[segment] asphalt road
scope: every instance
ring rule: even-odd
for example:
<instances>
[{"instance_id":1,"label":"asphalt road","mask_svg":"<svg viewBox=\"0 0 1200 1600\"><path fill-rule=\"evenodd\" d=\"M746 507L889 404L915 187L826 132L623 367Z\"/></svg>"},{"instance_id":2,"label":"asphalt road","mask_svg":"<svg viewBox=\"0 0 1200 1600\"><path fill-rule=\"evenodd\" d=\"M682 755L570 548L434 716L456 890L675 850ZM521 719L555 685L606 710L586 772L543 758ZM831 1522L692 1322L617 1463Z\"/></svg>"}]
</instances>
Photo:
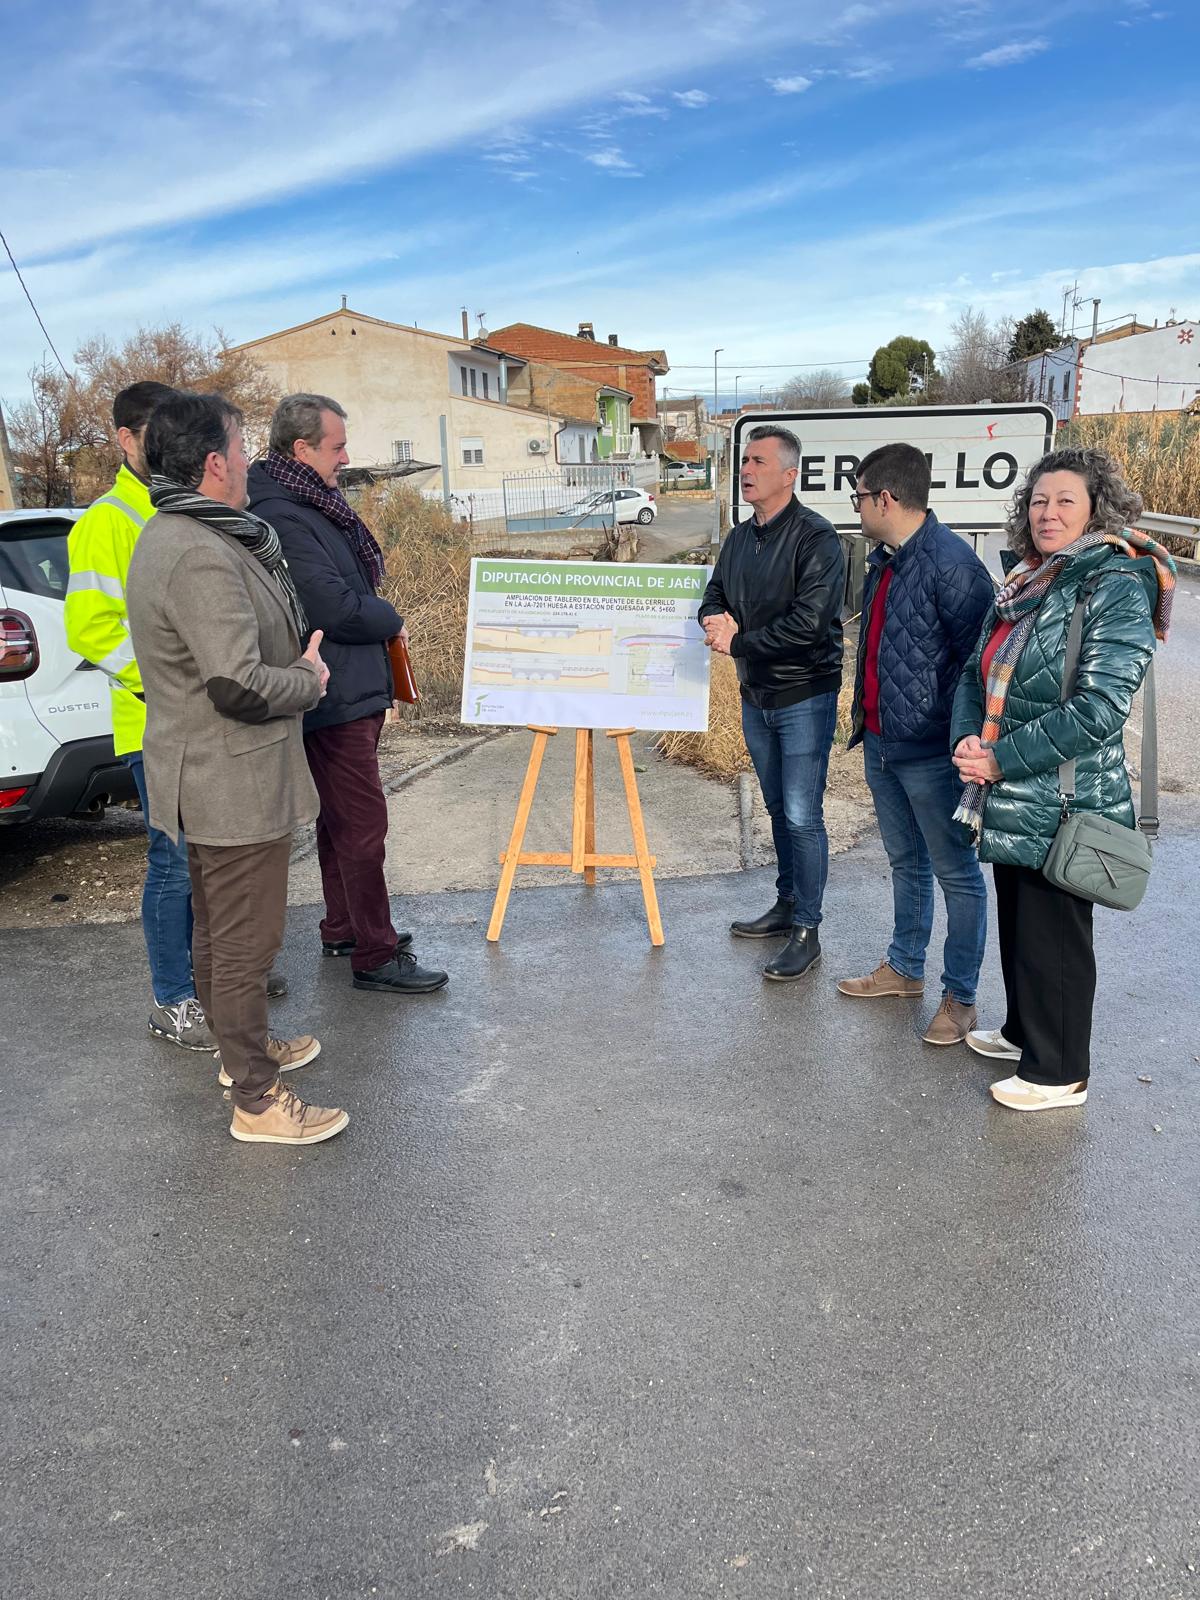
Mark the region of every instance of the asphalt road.
<instances>
[{"instance_id":1,"label":"asphalt road","mask_svg":"<svg viewBox=\"0 0 1200 1600\"><path fill-rule=\"evenodd\" d=\"M763 985L761 946L729 940L726 923L770 899L765 872L664 882L665 949L647 947L636 885L519 890L498 949L482 941L490 894L429 895L398 909L453 970L450 989L418 1002L355 994L343 966L314 957L316 908L293 911L282 964L293 981L280 1029L314 1028L325 1048L297 1083L311 1098L350 1107L351 1127L333 1143L302 1153L235 1144L210 1060L176 1052L143 1032L143 957L137 925L0 933L5 1307L3 1565L6 1592L25 1600L319 1600L361 1596L565 1600L807 1596L812 1600L1177 1600L1195 1595L1199 1558L1196 1245L1199 998L1195 983L1200 807L1172 798L1150 897L1134 915L1097 918L1101 977L1090 1102L1081 1111L1022 1118L988 1103L986 1062L918 1040L934 1003L844 1001L833 980L875 965L888 920L885 864L877 843L862 844L833 864L821 967L801 986ZM1000 989L994 951L986 967L982 1014L997 1025Z\"/></svg>"}]
</instances>

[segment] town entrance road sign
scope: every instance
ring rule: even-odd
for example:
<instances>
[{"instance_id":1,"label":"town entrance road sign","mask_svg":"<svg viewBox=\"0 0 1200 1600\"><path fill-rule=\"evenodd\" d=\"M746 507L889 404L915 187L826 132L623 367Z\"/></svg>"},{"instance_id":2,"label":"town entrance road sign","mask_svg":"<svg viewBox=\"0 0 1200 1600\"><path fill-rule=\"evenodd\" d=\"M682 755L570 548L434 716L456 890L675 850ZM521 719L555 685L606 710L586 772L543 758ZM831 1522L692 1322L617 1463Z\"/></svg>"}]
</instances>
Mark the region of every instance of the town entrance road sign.
<instances>
[{"instance_id":1,"label":"town entrance road sign","mask_svg":"<svg viewBox=\"0 0 1200 1600\"><path fill-rule=\"evenodd\" d=\"M835 410L775 411L740 415L734 424L731 484L731 520L734 525L751 513L741 501L737 468L748 432L760 424L779 424L801 440L801 463L794 490L802 503L828 518L842 532L858 532L861 524L849 501L859 461L881 444L900 442L911 443L928 455L933 470L930 501L940 520L960 532L997 530L1003 527L1009 502L1028 468L1052 447L1055 421L1051 408L1035 402L963 407L857 407Z\"/></svg>"}]
</instances>

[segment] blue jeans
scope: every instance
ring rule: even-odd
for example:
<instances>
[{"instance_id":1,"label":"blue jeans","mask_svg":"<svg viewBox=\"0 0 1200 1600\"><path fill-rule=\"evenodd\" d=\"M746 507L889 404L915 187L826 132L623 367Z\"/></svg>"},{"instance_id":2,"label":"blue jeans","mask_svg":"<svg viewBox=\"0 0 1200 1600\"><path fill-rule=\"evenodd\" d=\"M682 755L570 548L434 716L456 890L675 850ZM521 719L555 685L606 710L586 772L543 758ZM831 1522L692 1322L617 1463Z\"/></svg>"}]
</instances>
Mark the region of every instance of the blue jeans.
<instances>
[{"instance_id":1,"label":"blue jeans","mask_svg":"<svg viewBox=\"0 0 1200 1600\"><path fill-rule=\"evenodd\" d=\"M742 729L770 818L778 863L777 896L792 901L794 926L818 927L828 871L828 840L823 817L823 800L831 746L836 724L837 692L831 691L786 707L766 710L742 701Z\"/></svg>"},{"instance_id":2,"label":"blue jeans","mask_svg":"<svg viewBox=\"0 0 1200 1600\"><path fill-rule=\"evenodd\" d=\"M187 846L181 830L177 843L150 825L142 752L131 752L122 757L134 776L149 836L149 848L142 902L142 921L155 1001L160 1006L172 1005L195 995L191 958L192 908Z\"/></svg>"},{"instance_id":3,"label":"blue jeans","mask_svg":"<svg viewBox=\"0 0 1200 1600\"><path fill-rule=\"evenodd\" d=\"M986 941L987 893L977 856L965 826L952 820L963 791L949 755L897 762L883 759L880 737L868 731L864 733L865 772L892 872L894 927L886 962L900 975L915 979L923 979L925 958L933 921L933 881L936 874L946 904L947 932L943 957L942 990L961 1004L973 1005Z\"/></svg>"}]
</instances>

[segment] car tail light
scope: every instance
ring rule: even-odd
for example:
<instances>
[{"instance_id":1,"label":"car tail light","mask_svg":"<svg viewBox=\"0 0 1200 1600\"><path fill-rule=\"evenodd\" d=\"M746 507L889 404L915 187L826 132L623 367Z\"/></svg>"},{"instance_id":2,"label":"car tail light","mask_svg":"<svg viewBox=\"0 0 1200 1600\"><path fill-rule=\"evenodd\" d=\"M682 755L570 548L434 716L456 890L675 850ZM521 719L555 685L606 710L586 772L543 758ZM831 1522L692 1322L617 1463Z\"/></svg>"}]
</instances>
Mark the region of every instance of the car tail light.
<instances>
[{"instance_id":1,"label":"car tail light","mask_svg":"<svg viewBox=\"0 0 1200 1600\"><path fill-rule=\"evenodd\" d=\"M17 804L28 792L28 786L0 789L0 810L11 808Z\"/></svg>"},{"instance_id":2,"label":"car tail light","mask_svg":"<svg viewBox=\"0 0 1200 1600\"><path fill-rule=\"evenodd\" d=\"M650 501L654 501L656 497L653 493L648 493L647 497Z\"/></svg>"},{"instance_id":3,"label":"car tail light","mask_svg":"<svg viewBox=\"0 0 1200 1600\"><path fill-rule=\"evenodd\" d=\"M4 609L0 611L0 681L17 681L33 676L40 663L40 653L35 629L32 620L20 611Z\"/></svg>"}]
</instances>

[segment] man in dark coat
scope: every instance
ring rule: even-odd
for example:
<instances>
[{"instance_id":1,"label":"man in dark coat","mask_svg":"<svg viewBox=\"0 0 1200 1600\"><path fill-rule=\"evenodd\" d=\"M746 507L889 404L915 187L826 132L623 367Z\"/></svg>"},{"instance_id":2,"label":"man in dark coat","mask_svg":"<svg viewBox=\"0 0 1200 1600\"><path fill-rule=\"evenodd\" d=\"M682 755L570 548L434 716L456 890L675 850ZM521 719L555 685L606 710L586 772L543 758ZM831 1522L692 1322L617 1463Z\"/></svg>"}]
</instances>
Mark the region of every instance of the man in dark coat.
<instances>
[{"instance_id":1,"label":"man in dark coat","mask_svg":"<svg viewBox=\"0 0 1200 1600\"><path fill-rule=\"evenodd\" d=\"M294 394L281 401L272 420L268 454L249 473L250 508L276 530L311 628L324 631L323 654L330 670L330 688L318 707L305 717L303 743L321 804L316 833L326 912L320 931L325 956L349 956L355 988L404 994L427 993L446 985L447 973L420 967L410 949L411 934L398 934L392 923L384 870L388 809L380 778L377 750L385 715L394 702L388 640L407 636L402 617L377 591L385 570L380 547L337 487L340 470L347 464L345 412L337 402L319 394Z\"/></svg>"},{"instance_id":2,"label":"man in dark coat","mask_svg":"<svg viewBox=\"0 0 1200 1600\"><path fill-rule=\"evenodd\" d=\"M823 800L842 672L842 624L845 560L839 535L826 519L801 504L793 492L800 459L800 442L787 429L766 424L749 432L740 464L742 497L755 513L726 537L698 613L710 649L733 657L741 687L743 731L770 817L779 867L776 904L761 917L732 923L731 932L739 938L787 937L787 945L762 969L765 979L794 982L810 971L820 958L818 930L828 869L828 843L823 814Z\"/></svg>"},{"instance_id":3,"label":"man in dark coat","mask_svg":"<svg viewBox=\"0 0 1200 1600\"><path fill-rule=\"evenodd\" d=\"M987 893L969 831L952 818L963 789L950 756L950 724L956 686L993 599L992 579L969 545L927 509L932 474L926 457L912 445L896 443L877 448L859 463L853 500L865 535L878 541L869 559L861 614L850 744L863 743L866 775L892 872L893 930L886 958L870 976L840 980L840 992L855 998L918 997L924 990L924 964L933 921L933 880L937 877L948 912L939 1009L923 1036L927 1043L947 1046L962 1042L976 1023L976 988L986 940Z\"/></svg>"}]
</instances>

